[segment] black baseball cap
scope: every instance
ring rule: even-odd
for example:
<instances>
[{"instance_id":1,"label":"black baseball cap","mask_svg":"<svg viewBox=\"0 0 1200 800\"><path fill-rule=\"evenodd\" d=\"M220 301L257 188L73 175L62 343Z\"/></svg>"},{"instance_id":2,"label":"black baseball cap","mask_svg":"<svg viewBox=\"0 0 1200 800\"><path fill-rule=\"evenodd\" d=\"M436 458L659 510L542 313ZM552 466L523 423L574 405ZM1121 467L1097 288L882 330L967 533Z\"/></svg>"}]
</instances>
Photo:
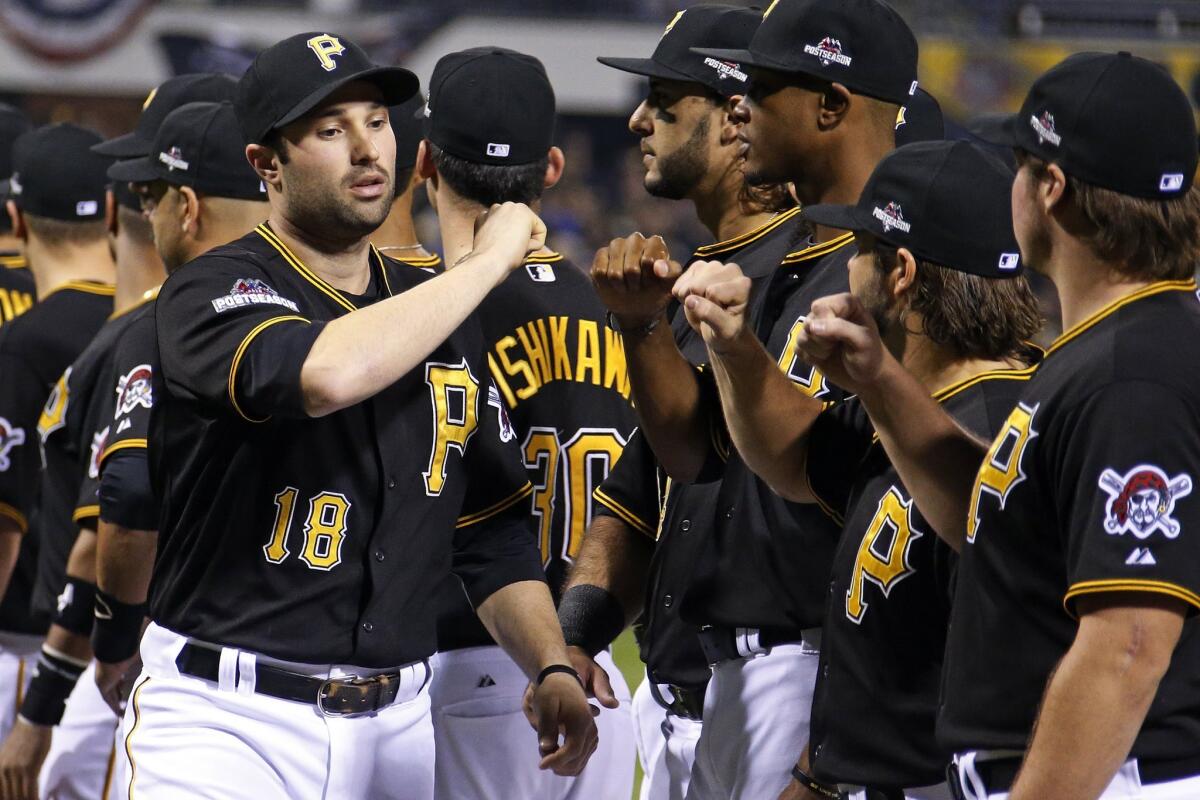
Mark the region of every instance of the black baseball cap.
<instances>
[{"instance_id":1,"label":"black baseball cap","mask_svg":"<svg viewBox=\"0 0 1200 800\"><path fill-rule=\"evenodd\" d=\"M101 137L93 131L68 123L61 123L31 130L18 138L13 147L13 172L10 182L11 199L26 213L57 220L77 222L103 220L105 212L105 194L108 182L105 172L112 160L91 151L92 146L101 141Z\"/></svg>"},{"instance_id":2,"label":"black baseball cap","mask_svg":"<svg viewBox=\"0 0 1200 800\"><path fill-rule=\"evenodd\" d=\"M553 139L555 123L555 95L542 63L536 57L499 47L480 47L447 54L436 63L430 82L426 114L428 118L426 137L441 150L470 162L497 165L517 165L531 163L545 157Z\"/></svg>"},{"instance_id":3,"label":"black baseball cap","mask_svg":"<svg viewBox=\"0 0 1200 800\"><path fill-rule=\"evenodd\" d=\"M141 158L118 161L109 168L108 175L112 180L144 184L158 179L177 186L188 186L205 195L248 200L267 200L265 187L246 159L235 113L230 103L188 103L171 112L163 122L155 137L150 154Z\"/></svg>"},{"instance_id":4,"label":"black baseball cap","mask_svg":"<svg viewBox=\"0 0 1200 800\"><path fill-rule=\"evenodd\" d=\"M882 0L774 0L768 8L747 49L720 49L694 48L694 52L720 60L783 73L804 74L844 85L853 92L903 105L917 87L918 45L912 31L900 15Z\"/></svg>"},{"instance_id":5,"label":"black baseball cap","mask_svg":"<svg viewBox=\"0 0 1200 800\"><path fill-rule=\"evenodd\" d=\"M648 77L677 81L697 82L727 97L744 93L749 88L749 77L739 63L696 54L690 50L697 47L743 50L748 47L762 17L758 10L726 5L697 5L678 12L668 24L650 58L632 58L598 57L599 63L627 72Z\"/></svg>"},{"instance_id":6,"label":"black baseball cap","mask_svg":"<svg viewBox=\"0 0 1200 800\"><path fill-rule=\"evenodd\" d=\"M1005 278L1021 274L1023 268L1013 230L1010 198L1013 175L1000 161L974 145L961 141L928 141L903 146L884 157L872 173L856 205L815 205L804 209L801 216L810 222L840 229L868 233L893 246L909 249L917 258L955 270L991 278Z\"/></svg>"},{"instance_id":7,"label":"black baseball cap","mask_svg":"<svg viewBox=\"0 0 1200 800\"><path fill-rule=\"evenodd\" d=\"M425 118L424 113L425 101L419 91L402 104L389 108L389 117L391 126L396 139L396 169L405 169L415 165L419 143L424 138ZM397 185L397 192L402 189Z\"/></svg>"},{"instance_id":8,"label":"black baseball cap","mask_svg":"<svg viewBox=\"0 0 1200 800\"><path fill-rule=\"evenodd\" d=\"M895 143L897 147L921 141L938 141L946 138L946 129L944 117L939 102L928 92L919 86L916 91L901 108L898 114L895 129Z\"/></svg>"},{"instance_id":9,"label":"black baseball cap","mask_svg":"<svg viewBox=\"0 0 1200 800\"><path fill-rule=\"evenodd\" d=\"M103 142L92 149L98 153L119 158L135 158L150 154L154 137L159 127L170 112L184 104L194 102L213 102L232 101L236 85L235 79L227 75L211 73L198 73L177 76L169 79L150 92L143 104L142 111L134 131Z\"/></svg>"},{"instance_id":10,"label":"black baseball cap","mask_svg":"<svg viewBox=\"0 0 1200 800\"><path fill-rule=\"evenodd\" d=\"M260 143L267 134L300 118L315 108L328 96L352 81L366 81L378 86L386 106L400 105L418 91L419 83L415 75L406 69L378 65L372 62L362 48L346 37L327 33L309 32L289 37L261 51L238 82L234 103L245 143Z\"/></svg>"},{"instance_id":11,"label":"black baseball cap","mask_svg":"<svg viewBox=\"0 0 1200 800\"><path fill-rule=\"evenodd\" d=\"M1133 196L1150 199L1169 199L1185 195L1192 186L1198 162L1196 117L1185 93L1163 67L1125 52L1115 53L1083 52L1069 57L1035 80L1018 114L1004 119L997 131L980 133L999 144L1007 144L1046 161L1059 164L1066 173L1092 185Z\"/></svg>"},{"instance_id":12,"label":"black baseball cap","mask_svg":"<svg viewBox=\"0 0 1200 800\"><path fill-rule=\"evenodd\" d=\"M0 178L7 178L12 172L12 155L15 142L20 136L33 128L32 122L22 111L8 104L0 104Z\"/></svg>"}]
</instances>

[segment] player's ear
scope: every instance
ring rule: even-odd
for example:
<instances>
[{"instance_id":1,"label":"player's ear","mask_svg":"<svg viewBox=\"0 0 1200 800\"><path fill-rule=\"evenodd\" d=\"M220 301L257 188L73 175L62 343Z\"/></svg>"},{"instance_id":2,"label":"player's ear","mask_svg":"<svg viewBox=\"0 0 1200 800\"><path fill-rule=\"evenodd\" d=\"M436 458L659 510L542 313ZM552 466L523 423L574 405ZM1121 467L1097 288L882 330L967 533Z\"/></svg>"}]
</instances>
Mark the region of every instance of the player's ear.
<instances>
[{"instance_id":1,"label":"player's ear","mask_svg":"<svg viewBox=\"0 0 1200 800\"><path fill-rule=\"evenodd\" d=\"M416 165L416 172L421 178L426 180L434 178L436 174L436 169L430 148L430 142L426 139L422 139L418 146Z\"/></svg>"},{"instance_id":2,"label":"player's ear","mask_svg":"<svg viewBox=\"0 0 1200 800\"><path fill-rule=\"evenodd\" d=\"M844 85L835 82L830 84L826 89L819 94L819 101L818 120L821 128L826 129L832 128L839 124L846 116L853 101L851 92Z\"/></svg>"},{"instance_id":3,"label":"player's ear","mask_svg":"<svg viewBox=\"0 0 1200 800\"><path fill-rule=\"evenodd\" d=\"M743 121L738 116L737 109L742 100L743 95L735 95L728 98L722 98L718 101L721 112L720 139L721 145L729 145L737 142L737 134Z\"/></svg>"},{"instance_id":4,"label":"player's ear","mask_svg":"<svg viewBox=\"0 0 1200 800\"><path fill-rule=\"evenodd\" d=\"M27 241L28 235L24 221L23 214L14 201L6 200L6 208L12 224L13 235L17 238L23 241Z\"/></svg>"},{"instance_id":5,"label":"player's ear","mask_svg":"<svg viewBox=\"0 0 1200 800\"><path fill-rule=\"evenodd\" d=\"M898 248L897 253L897 262L891 274L894 278L893 295L900 296L910 292L916 283L917 265L915 257L907 248Z\"/></svg>"},{"instance_id":6,"label":"player's ear","mask_svg":"<svg viewBox=\"0 0 1200 800\"><path fill-rule=\"evenodd\" d=\"M565 156L563 152L560 148L553 146L548 150L548 158L546 171L544 179L544 188L549 189L558 183L562 176L565 169Z\"/></svg>"},{"instance_id":7,"label":"player's ear","mask_svg":"<svg viewBox=\"0 0 1200 800\"><path fill-rule=\"evenodd\" d=\"M1060 208L1067 193L1069 185L1065 174L1057 164L1049 163L1038 177L1037 188L1037 198L1042 207L1043 212L1049 213L1057 207Z\"/></svg>"},{"instance_id":8,"label":"player's ear","mask_svg":"<svg viewBox=\"0 0 1200 800\"><path fill-rule=\"evenodd\" d=\"M180 186L173 189L179 193L180 197L178 217L181 229L195 237L199 235L199 228L202 209L202 200L192 187L186 186Z\"/></svg>"},{"instance_id":9,"label":"player's ear","mask_svg":"<svg viewBox=\"0 0 1200 800\"><path fill-rule=\"evenodd\" d=\"M252 143L247 145L245 149L246 158L261 180L269 186L273 187L276 191L280 191L282 186L281 169L281 160L278 153L272 148L261 144Z\"/></svg>"},{"instance_id":10,"label":"player's ear","mask_svg":"<svg viewBox=\"0 0 1200 800\"><path fill-rule=\"evenodd\" d=\"M116 199L113 191L110 189L105 192L105 223L106 229L109 235L115 237L118 235L119 228Z\"/></svg>"}]
</instances>

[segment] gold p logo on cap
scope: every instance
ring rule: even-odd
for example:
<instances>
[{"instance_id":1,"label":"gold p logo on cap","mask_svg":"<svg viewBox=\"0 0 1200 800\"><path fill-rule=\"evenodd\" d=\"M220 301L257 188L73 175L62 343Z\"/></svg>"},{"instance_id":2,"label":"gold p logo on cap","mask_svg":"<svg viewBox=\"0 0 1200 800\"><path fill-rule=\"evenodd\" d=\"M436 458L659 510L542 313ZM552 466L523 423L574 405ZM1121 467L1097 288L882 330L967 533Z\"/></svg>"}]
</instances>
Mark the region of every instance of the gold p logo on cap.
<instances>
[{"instance_id":1,"label":"gold p logo on cap","mask_svg":"<svg viewBox=\"0 0 1200 800\"><path fill-rule=\"evenodd\" d=\"M337 65L331 57L343 54L346 49L336 37L325 34L308 39L306 44L317 56L323 69L327 71L334 71Z\"/></svg>"}]
</instances>

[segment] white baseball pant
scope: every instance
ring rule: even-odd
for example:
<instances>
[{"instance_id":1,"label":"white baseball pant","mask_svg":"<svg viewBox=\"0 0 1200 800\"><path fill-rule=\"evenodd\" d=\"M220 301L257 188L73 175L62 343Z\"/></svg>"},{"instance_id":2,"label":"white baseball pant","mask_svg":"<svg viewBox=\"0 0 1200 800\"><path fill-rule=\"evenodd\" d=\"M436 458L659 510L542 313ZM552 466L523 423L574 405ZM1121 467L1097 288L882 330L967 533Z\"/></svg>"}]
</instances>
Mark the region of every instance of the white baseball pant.
<instances>
[{"instance_id":1,"label":"white baseball pant","mask_svg":"<svg viewBox=\"0 0 1200 800\"><path fill-rule=\"evenodd\" d=\"M183 797L199 800L318 800L431 800L433 793L433 735L426 684L427 668L421 663L401 669L398 701L373 715L349 718L326 717L313 705L254 694L256 661L321 678L363 676L394 671L283 662L233 648L222 648L220 681L212 682L180 674L175 661L187 639L152 623L143 636L141 648L143 667L127 706L123 748L129 800L172 800Z\"/></svg>"},{"instance_id":2,"label":"white baseball pant","mask_svg":"<svg viewBox=\"0 0 1200 800\"><path fill-rule=\"evenodd\" d=\"M40 636L0 632L0 742L6 739L14 723L36 664L44 637Z\"/></svg>"},{"instance_id":3,"label":"white baseball pant","mask_svg":"<svg viewBox=\"0 0 1200 800\"><path fill-rule=\"evenodd\" d=\"M776 797L791 780L791 771L809 734L809 723L820 650L807 642L774 646L746 657L726 660L713 666L712 677L707 688L703 712L703 727L697 749L686 800L759 800Z\"/></svg>"},{"instance_id":4,"label":"white baseball pant","mask_svg":"<svg viewBox=\"0 0 1200 800\"><path fill-rule=\"evenodd\" d=\"M645 678L634 693L631 707L639 759L644 773L638 800L685 800L695 756L696 746L702 730L702 722L671 714L656 701L651 693L649 679Z\"/></svg>"},{"instance_id":5,"label":"white baseball pant","mask_svg":"<svg viewBox=\"0 0 1200 800\"><path fill-rule=\"evenodd\" d=\"M42 800L83 800L108 799L111 788L115 750L113 741L119 719L103 699L95 682L95 666L94 661L82 674L68 700L63 718L52 734L51 745L39 776L39 795Z\"/></svg>"},{"instance_id":6,"label":"white baseball pant","mask_svg":"<svg viewBox=\"0 0 1200 800\"><path fill-rule=\"evenodd\" d=\"M522 701L529 679L500 647L490 646L459 649L437 654L430 692L437 753L435 797L439 800L492 800L499 798L550 800L624 800L632 795L635 748L628 687L607 651L599 654L596 660L608 673L620 706L616 709L602 709L596 720L600 744L579 777L564 777L540 769L537 736L522 712Z\"/></svg>"},{"instance_id":7,"label":"white baseball pant","mask_svg":"<svg viewBox=\"0 0 1200 800\"><path fill-rule=\"evenodd\" d=\"M1136 759L1131 759L1125 762L1100 796L1098 800L1194 800L1200 797L1200 775L1176 780L1144 785L1141 781ZM989 754L985 752L972 751L955 755L954 760L967 800L1007 800L1009 792L987 792L981 777L975 766L978 761L986 760Z\"/></svg>"},{"instance_id":8,"label":"white baseball pant","mask_svg":"<svg viewBox=\"0 0 1200 800\"><path fill-rule=\"evenodd\" d=\"M904 797L908 800L953 800L953 796L948 785L943 783L931 786L904 790ZM846 796L846 800L866 800L866 789L858 786L839 785L839 789Z\"/></svg>"}]
</instances>

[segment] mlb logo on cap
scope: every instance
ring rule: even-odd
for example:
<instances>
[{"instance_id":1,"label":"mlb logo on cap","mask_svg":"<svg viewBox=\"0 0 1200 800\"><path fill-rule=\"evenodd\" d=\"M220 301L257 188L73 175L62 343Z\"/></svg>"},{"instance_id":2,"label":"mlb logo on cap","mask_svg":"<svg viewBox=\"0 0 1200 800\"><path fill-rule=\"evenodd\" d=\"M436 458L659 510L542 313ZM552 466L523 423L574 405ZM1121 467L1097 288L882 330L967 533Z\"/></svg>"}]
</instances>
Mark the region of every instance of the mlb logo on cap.
<instances>
[{"instance_id":1,"label":"mlb logo on cap","mask_svg":"<svg viewBox=\"0 0 1200 800\"><path fill-rule=\"evenodd\" d=\"M1018 268L1020 258L1019 253L1001 253L998 265L999 270L1014 270Z\"/></svg>"},{"instance_id":2,"label":"mlb logo on cap","mask_svg":"<svg viewBox=\"0 0 1200 800\"><path fill-rule=\"evenodd\" d=\"M1185 177L1183 173L1169 173L1163 175L1160 180L1159 190L1162 192L1178 192L1183 188Z\"/></svg>"},{"instance_id":3,"label":"mlb logo on cap","mask_svg":"<svg viewBox=\"0 0 1200 800\"><path fill-rule=\"evenodd\" d=\"M486 149L486 155L493 157L508 157L510 153L510 145L501 143L488 143Z\"/></svg>"}]
</instances>

